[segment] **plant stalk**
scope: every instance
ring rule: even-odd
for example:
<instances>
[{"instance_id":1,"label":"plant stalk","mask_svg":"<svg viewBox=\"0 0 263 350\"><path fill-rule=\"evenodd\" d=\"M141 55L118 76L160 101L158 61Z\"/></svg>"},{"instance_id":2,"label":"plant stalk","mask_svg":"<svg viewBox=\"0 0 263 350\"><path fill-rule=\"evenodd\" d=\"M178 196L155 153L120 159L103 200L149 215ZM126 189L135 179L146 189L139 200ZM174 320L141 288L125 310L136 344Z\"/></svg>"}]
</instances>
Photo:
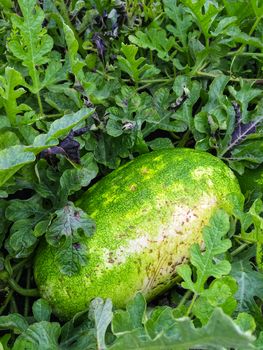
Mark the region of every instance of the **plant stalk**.
<instances>
[{"instance_id":1,"label":"plant stalk","mask_svg":"<svg viewBox=\"0 0 263 350\"><path fill-rule=\"evenodd\" d=\"M18 293L24 296L36 297L39 296L39 293L37 289L27 289L20 286L18 284L14 279L10 278L8 281L9 284L12 289Z\"/></svg>"}]
</instances>

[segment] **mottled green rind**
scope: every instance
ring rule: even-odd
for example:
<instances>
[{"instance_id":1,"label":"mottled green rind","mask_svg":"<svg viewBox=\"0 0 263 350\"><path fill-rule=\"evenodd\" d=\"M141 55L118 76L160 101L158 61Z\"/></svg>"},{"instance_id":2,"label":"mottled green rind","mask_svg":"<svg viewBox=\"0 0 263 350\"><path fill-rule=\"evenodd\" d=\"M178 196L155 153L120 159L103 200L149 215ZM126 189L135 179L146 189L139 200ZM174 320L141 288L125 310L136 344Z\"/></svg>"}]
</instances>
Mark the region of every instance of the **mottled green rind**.
<instances>
[{"instance_id":1,"label":"mottled green rind","mask_svg":"<svg viewBox=\"0 0 263 350\"><path fill-rule=\"evenodd\" d=\"M242 192L245 194L247 192L262 192L263 194L263 166L261 166L255 169L245 169L244 173L242 176L238 176L238 178Z\"/></svg>"},{"instance_id":2,"label":"mottled green rind","mask_svg":"<svg viewBox=\"0 0 263 350\"><path fill-rule=\"evenodd\" d=\"M56 250L44 243L37 252L34 273L41 295L49 301L60 318L67 319L71 317L77 312L86 308L94 297L111 298L115 307L124 307L137 291L142 291L148 300L169 288L173 284L177 266L187 258L190 245L195 242L202 243L202 229L208 222L214 211L220 207L231 213L233 207L226 196L231 192L240 193L238 182L229 168L220 160L210 154L189 149L167 149L146 154L139 157L116 170L98 182L86 192L76 205L87 211L96 222L97 228L96 232L87 242L89 260L87 265L81 269L80 273L71 277L61 274L54 258Z\"/></svg>"}]
</instances>

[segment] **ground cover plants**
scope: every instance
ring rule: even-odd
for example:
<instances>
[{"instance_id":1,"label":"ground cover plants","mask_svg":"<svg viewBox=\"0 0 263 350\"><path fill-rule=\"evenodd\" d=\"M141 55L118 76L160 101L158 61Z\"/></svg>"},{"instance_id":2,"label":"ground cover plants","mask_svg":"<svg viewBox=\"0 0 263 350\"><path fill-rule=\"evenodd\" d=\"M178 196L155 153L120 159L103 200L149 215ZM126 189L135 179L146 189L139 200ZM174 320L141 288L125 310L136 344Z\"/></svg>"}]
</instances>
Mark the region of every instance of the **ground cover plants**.
<instances>
[{"instance_id":1,"label":"ground cover plants","mask_svg":"<svg viewBox=\"0 0 263 350\"><path fill-rule=\"evenodd\" d=\"M263 236L263 186L253 190L244 191L245 199L234 196L235 212L231 218L223 211L218 211L204 230L205 252L193 245L188 263L178 268L178 285L148 305L139 292L128 305L126 310L115 310L110 300L94 299L89 308L66 322L59 321L46 301L40 298L33 277L32 267L34 254L41 238L57 248L57 261L65 275L76 274L89 257L79 244L80 235L93 235L94 224L87 214L75 206L74 202L88 187L119 166L143 153L164 148L185 147L206 151L221 159L240 177L248 169L258 169L263 161L263 99L262 95L263 29L263 1L169 0L157 1L81 0L69 1L3 0L0 4L0 255L0 349L75 349L263 349L263 272L262 250ZM76 212L80 220L76 222Z\"/></svg>"}]
</instances>

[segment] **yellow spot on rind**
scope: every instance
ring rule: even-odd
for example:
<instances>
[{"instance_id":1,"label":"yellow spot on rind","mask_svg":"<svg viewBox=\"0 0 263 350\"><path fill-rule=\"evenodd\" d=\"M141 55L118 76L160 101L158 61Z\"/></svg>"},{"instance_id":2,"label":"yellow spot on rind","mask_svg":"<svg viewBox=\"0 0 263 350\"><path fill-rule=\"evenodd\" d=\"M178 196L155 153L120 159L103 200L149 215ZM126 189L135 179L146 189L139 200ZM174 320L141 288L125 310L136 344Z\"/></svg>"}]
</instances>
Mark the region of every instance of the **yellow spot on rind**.
<instances>
[{"instance_id":1,"label":"yellow spot on rind","mask_svg":"<svg viewBox=\"0 0 263 350\"><path fill-rule=\"evenodd\" d=\"M132 190L133 192L136 191L137 187L137 185L136 184L132 184L132 186L131 184L129 188L131 192Z\"/></svg>"}]
</instances>

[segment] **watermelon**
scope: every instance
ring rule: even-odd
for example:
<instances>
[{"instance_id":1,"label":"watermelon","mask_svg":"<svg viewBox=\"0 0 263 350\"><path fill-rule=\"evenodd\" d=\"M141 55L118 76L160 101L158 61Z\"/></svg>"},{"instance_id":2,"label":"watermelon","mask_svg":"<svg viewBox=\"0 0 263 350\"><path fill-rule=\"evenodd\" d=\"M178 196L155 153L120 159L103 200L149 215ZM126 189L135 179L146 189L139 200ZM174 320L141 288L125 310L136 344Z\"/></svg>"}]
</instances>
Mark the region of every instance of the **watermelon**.
<instances>
[{"instance_id":1,"label":"watermelon","mask_svg":"<svg viewBox=\"0 0 263 350\"><path fill-rule=\"evenodd\" d=\"M92 237L86 239L88 262L76 275L69 276L62 273L56 261L56 249L43 242L36 254L34 269L34 274L41 296L49 301L56 315L62 319L70 319L75 313L87 308L91 300L96 297L111 298L115 307L122 308L140 290L149 301L175 284L176 267L185 261L189 255L189 247L195 242L202 244L202 230L217 209L222 208L231 214L233 208L229 193L241 194L238 182L231 170L220 160L208 153L184 148L160 150L142 155L113 171L90 188L75 204L87 212L96 221L96 231Z\"/></svg>"}]
</instances>

